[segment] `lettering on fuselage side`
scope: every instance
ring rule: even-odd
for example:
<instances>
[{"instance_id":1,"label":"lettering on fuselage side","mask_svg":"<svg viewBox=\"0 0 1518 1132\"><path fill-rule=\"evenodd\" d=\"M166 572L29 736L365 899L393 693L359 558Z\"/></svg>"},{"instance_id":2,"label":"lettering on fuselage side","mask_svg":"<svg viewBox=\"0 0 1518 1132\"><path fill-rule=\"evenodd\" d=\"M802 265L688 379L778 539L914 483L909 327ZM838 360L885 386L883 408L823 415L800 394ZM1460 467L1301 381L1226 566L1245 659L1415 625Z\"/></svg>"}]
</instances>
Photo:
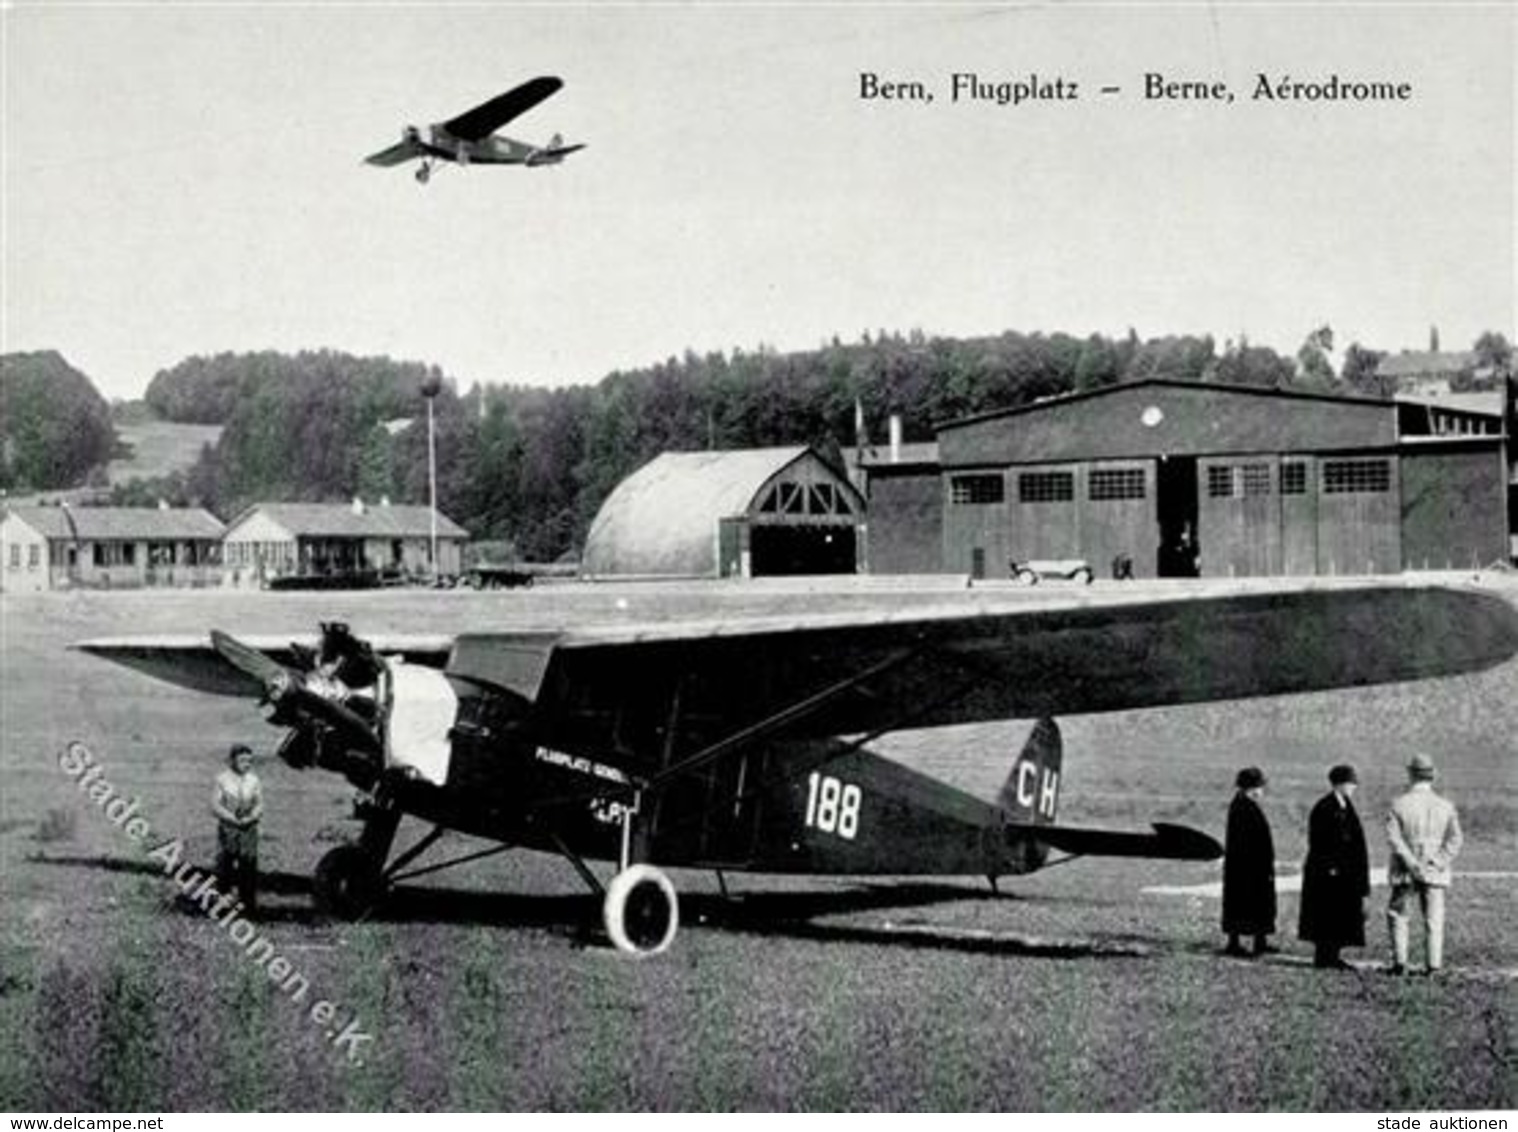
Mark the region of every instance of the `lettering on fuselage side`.
<instances>
[{"instance_id":1,"label":"lettering on fuselage side","mask_svg":"<svg viewBox=\"0 0 1518 1132\"><path fill-rule=\"evenodd\" d=\"M577 756L546 747L537 747L535 755L538 761L559 767L577 773L588 775L608 781L624 784L628 782L627 776L618 769L582 756Z\"/></svg>"},{"instance_id":2,"label":"lettering on fuselage side","mask_svg":"<svg viewBox=\"0 0 1518 1132\"><path fill-rule=\"evenodd\" d=\"M620 824L632 810L628 805L619 801L596 798L589 801L589 808L593 818L600 823L613 825Z\"/></svg>"},{"instance_id":3,"label":"lettering on fuselage side","mask_svg":"<svg viewBox=\"0 0 1518 1132\"><path fill-rule=\"evenodd\" d=\"M858 832L863 793L858 786L814 771L808 777L808 793L804 825L852 841Z\"/></svg>"}]
</instances>

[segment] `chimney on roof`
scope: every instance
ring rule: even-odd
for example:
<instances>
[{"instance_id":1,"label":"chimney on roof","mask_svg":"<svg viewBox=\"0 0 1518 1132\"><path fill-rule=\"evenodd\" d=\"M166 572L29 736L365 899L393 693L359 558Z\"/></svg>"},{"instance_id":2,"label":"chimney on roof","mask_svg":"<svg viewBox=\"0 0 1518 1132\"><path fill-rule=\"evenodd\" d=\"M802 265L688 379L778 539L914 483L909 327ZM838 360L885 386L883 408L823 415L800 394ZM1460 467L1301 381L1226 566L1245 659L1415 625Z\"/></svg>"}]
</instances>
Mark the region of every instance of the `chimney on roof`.
<instances>
[{"instance_id":1,"label":"chimney on roof","mask_svg":"<svg viewBox=\"0 0 1518 1132\"><path fill-rule=\"evenodd\" d=\"M889 419L889 439L890 463L895 464L901 462L902 450L902 421L899 414L892 414Z\"/></svg>"},{"instance_id":2,"label":"chimney on roof","mask_svg":"<svg viewBox=\"0 0 1518 1132\"><path fill-rule=\"evenodd\" d=\"M355 496L352 501L351 508L353 515L362 516L365 512L365 506L360 496Z\"/></svg>"}]
</instances>

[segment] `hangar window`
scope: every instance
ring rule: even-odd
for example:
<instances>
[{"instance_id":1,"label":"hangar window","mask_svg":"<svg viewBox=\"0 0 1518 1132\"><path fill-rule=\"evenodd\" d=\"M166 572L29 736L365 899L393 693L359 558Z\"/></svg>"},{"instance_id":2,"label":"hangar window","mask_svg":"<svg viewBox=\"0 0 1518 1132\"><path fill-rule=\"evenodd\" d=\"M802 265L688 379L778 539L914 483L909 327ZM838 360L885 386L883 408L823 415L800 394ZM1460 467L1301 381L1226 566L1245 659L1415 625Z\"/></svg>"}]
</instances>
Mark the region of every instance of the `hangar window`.
<instances>
[{"instance_id":1,"label":"hangar window","mask_svg":"<svg viewBox=\"0 0 1518 1132\"><path fill-rule=\"evenodd\" d=\"M1207 484L1208 496L1212 498L1231 498L1269 495L1271 491L1271 474L1269 464L1249 464L1245 465L1213 465L1208 468Z\"/></svg>"},{"instance_id":2,"label":"hangar window","mask_svg":"<svg viewBox=\"0 0 1518 1132\"><path fill-rule=\"evenodd\" d=\"M1070 472L1029 472L1018 474L1018 498L1020 503L1066 502L1074 500L1074 474Z\"/></svg>"},{"instance_id":3,"label":"hangar window","mask_svg":"<svg viewBox=\"0 0 1518 1132\"><path fill-rule=\"evenodd\" d=\"M1106 469L1093 470L1090 475L1088 495L1091 501L1144 499L1145 495L1145 474L1142 468Z\"/></svg>"},{"instance_id":4,"label":"hangar window","mask_svg":"<svg viewBox=\"0 0 1518 1132\"><path fill-rule=\"evenodd\" d=\"M1323 466L1323 490L1325 494L1366 493L1382 493L1390 490L1390 463L1387 459L1327 460Z\"/></svg>"},{"instance_id":5,"label":"hangar window","mask_svg":"<svg viewBox=\"0 0 1518 1132\"><path fill-rule=\"evenodd\" d=\"M9 549L9 564L12 569L18 569L21 564L21 545L13 543Z\"/></svg>"},{"instance_id":6,"label":"hangar window","mask_svg":"<svg viewBox=\"0 0 1518 1132\"><path fill-rule=\"evenodd\" d=\"M1004 501L1004 481L1001 475L988 474L955 476L951 478L950 498L952 504L996 504Z\"/></svg>"},{"instance_id":7,"label":"hangar window","mask_svg":"<svg viewBox=\"0 0 1518 1132\"><path fill-rule=\"evenodd\" d=\"M1307 474L1307 465L1303 462L1286 462L1281 465L1281 485L1280 489L1282 495L1300 495L1306 493Z\"/></svg>"},{"instance_id":8,"label":"hangar window","mask_svg":"<svg viewBox=\"0 0 1518 1132\"><path fill-rule=\"evenodd\" d=\"M28 547L28 567L35 570L40 564L40 545L33 544Z\"/></svg>"},{"instance_id":9,"label":"hangar window","mask_svg":"<svg viewBox=\"0 0 1518 1132\"><path fill-rule=\"evenodd\" d=\"M1243 465L1239 468L1243 496L1254 496L1269 495L1271 491L1271 479L1270 466L1266 464Z\"/></svg>"}]
</instances>

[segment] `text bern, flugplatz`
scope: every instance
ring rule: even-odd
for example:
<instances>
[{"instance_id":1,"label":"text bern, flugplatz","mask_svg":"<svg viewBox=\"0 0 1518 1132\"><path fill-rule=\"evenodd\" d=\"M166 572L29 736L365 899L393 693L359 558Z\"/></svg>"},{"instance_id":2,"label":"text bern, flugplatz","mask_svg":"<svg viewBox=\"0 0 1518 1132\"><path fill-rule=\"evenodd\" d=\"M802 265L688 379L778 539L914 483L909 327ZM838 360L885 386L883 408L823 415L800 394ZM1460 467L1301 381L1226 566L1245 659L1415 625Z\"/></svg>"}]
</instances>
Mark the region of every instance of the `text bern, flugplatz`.
<instances>
[{"instance_id":1,"label":"text bern, flugplatz","mask_svg":"<svg viewBox=\"0 0 1518 1132\"><path fill-rule=\"evenodd\" d=\"M951 102L982 101L1015 106L1025 102L1060 101L1078 100L1079 85L1076 80L1061 76L1042 76L1034 72L1014 79L985 79L973 72L956 72L951 75L949 87ZM929 84L920 80L885 78L874 72L859 72L859 98L865 100L934 102L934 93Z\"/></svg>"}]
</instances>

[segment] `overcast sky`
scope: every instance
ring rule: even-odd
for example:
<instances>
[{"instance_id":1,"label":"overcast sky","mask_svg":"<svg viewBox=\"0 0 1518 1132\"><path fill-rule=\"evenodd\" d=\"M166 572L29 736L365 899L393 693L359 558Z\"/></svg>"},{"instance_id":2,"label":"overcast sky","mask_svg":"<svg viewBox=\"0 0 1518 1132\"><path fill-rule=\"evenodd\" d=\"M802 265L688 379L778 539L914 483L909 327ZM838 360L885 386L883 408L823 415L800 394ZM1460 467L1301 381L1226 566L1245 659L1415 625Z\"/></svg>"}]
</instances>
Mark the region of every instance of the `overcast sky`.
<instances>
[{"instance_id":1,"label":"overcast sky","mask_svg":"<svg viewBox=\"0 0 1518 1132\"><path fill-rule=\"evenodd\" d=\"M4 4L3 350L57 349L111 397L138 397L153 373L195 353L322 348L436 363L460 382L582 383L691 349L806 348L880 328L958 335L1043 331L1239 336L1292 353L1312 326L1330 323L1341 347L1423 348L1436 324L1445 348L1465 348L1485 328L1514 336L1514 5L1216 5L716 6L94 5ZM558 132L589 147L558 168L444 168L423 188L406 168L374 169L360 159L398 139L403 125L437 122L540 73L562 76L565 89L502 131L535 144ZM1319 82L1336 73L1350 80L1411 84L1411 100L1383 104L1255 101L1258 74ZM955 71L997 82L1075 82L1077 100L951 100ZM1145 100L1146 71L1173 81L1227 82L1233 103ZM932 103L860 99L861 72L925 84Z\"/></svg>"}]
</instances>

